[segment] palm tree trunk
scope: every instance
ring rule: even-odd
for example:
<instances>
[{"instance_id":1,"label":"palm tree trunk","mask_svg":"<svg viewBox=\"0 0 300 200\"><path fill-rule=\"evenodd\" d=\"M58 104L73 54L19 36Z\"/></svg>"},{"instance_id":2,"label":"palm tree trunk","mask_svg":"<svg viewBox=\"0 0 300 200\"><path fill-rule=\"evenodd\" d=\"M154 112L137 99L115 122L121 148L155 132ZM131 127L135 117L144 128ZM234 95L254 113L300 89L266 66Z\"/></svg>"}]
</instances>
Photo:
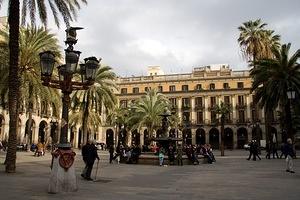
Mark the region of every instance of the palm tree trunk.
<instances>
[{"instance_id":1,"label":"palm tree trunk","mask_svg":"<svg viewBox=\"0 0 300 200\"><path fill-rule=\"evenodd\" d=\"M16 160L17 138L17 131L19 108L18 102L19 94L20 80L18 72L19 45L19 17L20 5L19 0L9 0L9 17L8 21L9 25L9 51L10 55L9 66L9 115L10 119L9 124L9 131L8 148L6 158L6 173L14 173L16 170Z\"/></svg>"},{"instance_id":2,"label":"palm tree trunk","mask_svg":"<svg viewBox=\"0 0 300 200\"><path fill-rule=\"evenodd\" d=\"M222 115L221 118L221 148L220 146L221 152L221 156L224 156L225 155L224 150L224 138L225 140L224 135L224 129L225 119L225 115Z\"/></svg>"},{"instance_id":3,"label":"palm tree trunk","mask_svg":"<svg viewBox=\"0 0 300 200\"><path fill-rule=\"evenodd\" d=\"M266 110L265 111L265 130L267 143L269 143L271 140L272 139L271 134L271 123L270 121L271 117L270 117L272 113L272 111ZM261 137L260 139L262 139Z\"/></svg>"}]
</instances>

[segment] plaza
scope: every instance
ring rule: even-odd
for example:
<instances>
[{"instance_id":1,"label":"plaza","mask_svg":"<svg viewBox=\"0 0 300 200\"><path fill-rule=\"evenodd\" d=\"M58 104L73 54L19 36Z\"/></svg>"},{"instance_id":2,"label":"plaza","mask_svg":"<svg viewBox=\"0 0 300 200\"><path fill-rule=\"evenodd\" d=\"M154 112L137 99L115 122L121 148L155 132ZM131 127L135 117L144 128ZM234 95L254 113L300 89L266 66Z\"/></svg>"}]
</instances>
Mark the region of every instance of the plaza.
<instances>
[{"instance_id":1,"label":"plaza","mask_svg":"<svg viewBox=\"0 0 300 200\"><path fill-rule=\"evenodd\" d=\"M211 165L207 164L178 166L172 166L162 167L151 165L109 164L108 159L108 153L104 151L98 151L101 159L98 172L97 181L85 181L80 176L83 165L80 152L75 150L77 154L75 163L76 173L79 189L76 193L47 194L49 180L51 159L49 153L42 157L34 157L32 152L18 152L17 165L17 173L13 174L8 174L4 173L4 165L0 165L0 189L1 199L37 199L41 200L48 199L104 199L108 200L113 199L129 199L133 200L137 199L217 199L221 200L250 199L274 200L279 199L299 199L300 192L297 188L300 183L300 160L295 158L294 162L296 174L292 174L285 172L285 159L275 159L265 160L263 152L261 161L247 161L248 151L242 150L226 151L226 157L220 157L220 151L215 152L217 162ZM0 162L3 163L5 154L0 151ZM92 174L93 179L96 166L96 162Z\"/></svg>"}]
</instances>

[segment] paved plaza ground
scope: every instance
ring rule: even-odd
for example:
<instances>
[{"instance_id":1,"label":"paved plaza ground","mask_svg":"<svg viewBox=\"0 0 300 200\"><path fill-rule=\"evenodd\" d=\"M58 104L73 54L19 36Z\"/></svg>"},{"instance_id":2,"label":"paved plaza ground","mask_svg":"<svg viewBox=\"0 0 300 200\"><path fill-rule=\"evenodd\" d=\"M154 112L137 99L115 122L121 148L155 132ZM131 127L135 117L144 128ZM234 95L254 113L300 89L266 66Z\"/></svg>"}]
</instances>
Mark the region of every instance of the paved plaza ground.
<instances>
[{"instance_id":1,"label":"paved plaza ground","mask_svg":"<svg viewBox=\"0 0 300 200\"><path fill-rule=\"evenodd\" d=\"M234 150L236 151L226 151L226 156L222 158L218 156L221 152L215 152L217 160L217 162L211 165L207 164L163 167L148 165L108 164L108 152L99 152L101 157L100 168L98 175L98 181L94 182L84 180L79 176L83 166L80 153L78 151L75 164L78 180L79 190L74 193L48 194L47 190L50 172L50 154L43 157L34 157L31 152L18 152L17 174L8 174L4 173L4 167L3 163L5 154L0 151L0 199L22 200L67 199L86 199L121 200L125 199L136 200L152 199L181 200L189 199L234 200L242 199L281 200L285 199L290 200L300 200L300 159L294 160L296 174L292 174L285 172L285 163L284 159L276 159L256 161L246 161L248 151Z\"/></svg>"}]
</instances>

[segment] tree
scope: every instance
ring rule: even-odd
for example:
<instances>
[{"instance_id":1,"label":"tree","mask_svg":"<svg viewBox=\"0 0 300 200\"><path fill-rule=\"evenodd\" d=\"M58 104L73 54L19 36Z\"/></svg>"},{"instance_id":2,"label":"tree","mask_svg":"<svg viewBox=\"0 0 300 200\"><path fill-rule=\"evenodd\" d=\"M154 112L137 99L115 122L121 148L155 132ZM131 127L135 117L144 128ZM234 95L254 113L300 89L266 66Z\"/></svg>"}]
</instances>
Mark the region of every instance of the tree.
<instances>
[{"instance_id":1,"label":"tree","mask_svg":"<svg viewBox=\"0 0 300 200\"><path fill-rule=\"evenodd\" d=\"M28 134L28 144L32 143L31 142L31 134L32 120L33 106L39 103L47 106L52 105L54 110L59 110L61 100L58 91L48 87L43 86L40 75L40 70L39 53L47 50L52 51L60 60L61 56L59 49L58 41L54 34L51 34L48 29L43 28L29 27L23 28L23 26L20 30L20 61L19 67L21 84L20 87L20 93L19 104L21 105L25 104L29 116L27 126L27 130L24 132ZM8 43L9 37L8 30L7 29L3 30L0 30L0 35L3 39L0 46L4 49L8 51ZM3 72L2 79L4 85L8 86L8 72L9 68L8 64L2 68ZM2 89L4 94L8 92L5 87L0 89Z\"/></svg>"},{"instance_id":2,"label":"tree","mask_svg":"<svg viewBox=\"0 0 300 200\"><path fill-rule=\"evenodd\" d=\"M20 16L20 0L9 0L8 11L9 39L9 92L8 96L9 118L9 135L6 167L5 171L8 173L13 173L16 169L16 152L17 144L16 135L17 131L19 109L18 100L20 96L20 73L18 69L19 63L19 38ZM56 23L59 27L58 12L62 15L64 20L67 25L76 17L77 10L81 8L78 0L58 0L54 1L48 0L51 9ZM27 11L29 11L31 20L33 25L35 22L35 14L38 8L39 17L44 25L48 24L47 23L47 14L45 0L23 0L22 15L23 22L24 24L27 15ZM0 0L0 4L1 6L4 0ZM88 2L85 0L80 0L84 3Z\"/></svg>"},{"instance_id":3,"label":"tree","mask_svg":"<svg viewBox=\"0 0 300 200\"><path fill-rule=\"evenodd\" d=\"M226 116L230 113L232 109L230 105L228 104L223 103L225 102L221 102L220 105L216 105L214 109L216 113L220 115L221 123L221 143L220 148L221 152L221 156L222 156L226 155L224 153L224 138L225 140L224 133L224 128Z\"/></svg>"},{"instance_id":4,"label":"tree","mask_svg":"<svg viewBox=\"0 0 300 200\"><path fill-rule=\"evenodd\" d=\"M96 117L96 115L100 116L102 112L103 105L108 110L113 108L116 103L116 99L115 95L113 91L117 89L115 82L116 76L111 70L112 68L108 66L103 66L98 69L96 73L95 83L88 89L74 92L72 99L72 109L73 113L77 113L81 116L81 120L77 120L77 124L81 124L82 128L83 138L83 144L87 142L87 134L89 127L90 129L89 123L89 119L91 118L90 114L93 113L93 119L100 119L100 117ZM93 125L100 125L101 120L94 120L95 124ZM76 124L74 120L70 120L71 124Z\"/></svg>"},{"instance_id":5,"label":"tree","mask_svg":"<svg viewBox=\"0 0 300 200\"><path fill-rule=\"evenodd\" d=\"M267 110L275 110L279 105L285 114L285 124L287 125L288 135L292 137L292 128L291 121L292 121L290 109L290 103L287 97L287 92L289 88L294 89L299 96L300 92L300 66L298 62L297 62L300 57L300 48L291 56L289 56L289 52L291 43L282 45L280 49L273 48L272 53L274 54L274 58L268 59L261 59L254 62L252 64L254 67L250 70L250 74L253 78L252 88L251 90L255 92L254 102L259 103L260 107L264 107L266 111Z\"/></svg>"},{"instance_id":6,"label":"tree","mask_svg":"<svg viewBox=\"0 0 300 200\"><path fill-rule=\"evenodd\" d=\"M280 45L279 40L280 42L280 35L274 35L274 31L272 30L265 29L267 23L262 23L260 19L257 20L244 22L242 26L238 27L240 34L238 40L243 55L245 59L249 62L254 62L259 59L269 58L273 58L272 49L278 49ZM265 110L265 122L266 132L269 136L270 128L270 116L273 112L270 110ZM256 67L255 65L252 67Z\"/></svg>"},{"instance_id":7,"label":"tree","mask_svg":"<svg viewBox=\"0 0 300 200\"><path fill-rule=\"evenodd\" d=\"M279 47L279 43L280 37L279 35L274 35L274 31L265 29L266 23L262 23L260 19L258 19L254 21L248 21L243 23L242 26L239 26L238 29L240 33L238 40L244 58L248 61L254 61L258 59L264 58L268 58L272 57L271 50L271 49L275 47Z\"/></svg>"},{"instance_id":8,"label":"tree","mask_svg":"<svg viewBox=\"0 0 300 200\"><path fill-rule=\"evenodd\" d=\"M144 126L145 128L146 126L149 132L151 138L152 136L153 138L153 133L157 126L161 125L161 117L158 115L163 114L163 113L166 107L170 107L170 104L167 98L162 94L157 92L157 90L153 89L151 90L150 90L136 102L131 106L130 119L129 118L131 125L132 123L132 129L139 129Z\"/></svg>"}]
</instances>

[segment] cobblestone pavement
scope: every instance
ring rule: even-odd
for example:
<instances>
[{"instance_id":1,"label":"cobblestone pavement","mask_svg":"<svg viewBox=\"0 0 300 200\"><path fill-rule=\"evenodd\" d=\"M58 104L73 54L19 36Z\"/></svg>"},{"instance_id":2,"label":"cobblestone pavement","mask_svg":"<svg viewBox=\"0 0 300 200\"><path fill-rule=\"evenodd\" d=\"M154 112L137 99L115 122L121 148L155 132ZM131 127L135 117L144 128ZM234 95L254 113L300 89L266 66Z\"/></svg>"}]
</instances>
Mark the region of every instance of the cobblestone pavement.
<instances>
[{"instance_id":1,"label":"cobblestone pavement","mask_svg":"<svg viewBox=\"0 0 300 200\"><path fill-rule=\"evenodd\" d=\"M50 154L42 157L34 157L31 152L18 152L17 173L13 174L8 174L4 173L4 165L0 164L0 199L44 200L45 199L86 199L120 200L127 199L133 200L156 199L154 200L165 199L175 200L196 199L227 200L249 199L274 200L279 199L298 200L300 195L299 184L300 186L300 159L294 160L296 174L292 174L285 172L285 163L284 159L275 159L267 160L263 158L261 161L246 161L247 151L226 151L226 156L222 158L218 156L220 152L216 152L217 162L211 165L206 164L183 166L173 166L163 167L147 165L108 164L108 156L107 152L100 152L101 159L97 181L94 182L81 179L80 174L83 164L81 160L80 152L77 152L76 162L75 163L78 180L79 190L74 193L48 194L47 190L50 172ZM0 151L0 163L3 163L5 154Z\"/></svg>"}]
</instances>

